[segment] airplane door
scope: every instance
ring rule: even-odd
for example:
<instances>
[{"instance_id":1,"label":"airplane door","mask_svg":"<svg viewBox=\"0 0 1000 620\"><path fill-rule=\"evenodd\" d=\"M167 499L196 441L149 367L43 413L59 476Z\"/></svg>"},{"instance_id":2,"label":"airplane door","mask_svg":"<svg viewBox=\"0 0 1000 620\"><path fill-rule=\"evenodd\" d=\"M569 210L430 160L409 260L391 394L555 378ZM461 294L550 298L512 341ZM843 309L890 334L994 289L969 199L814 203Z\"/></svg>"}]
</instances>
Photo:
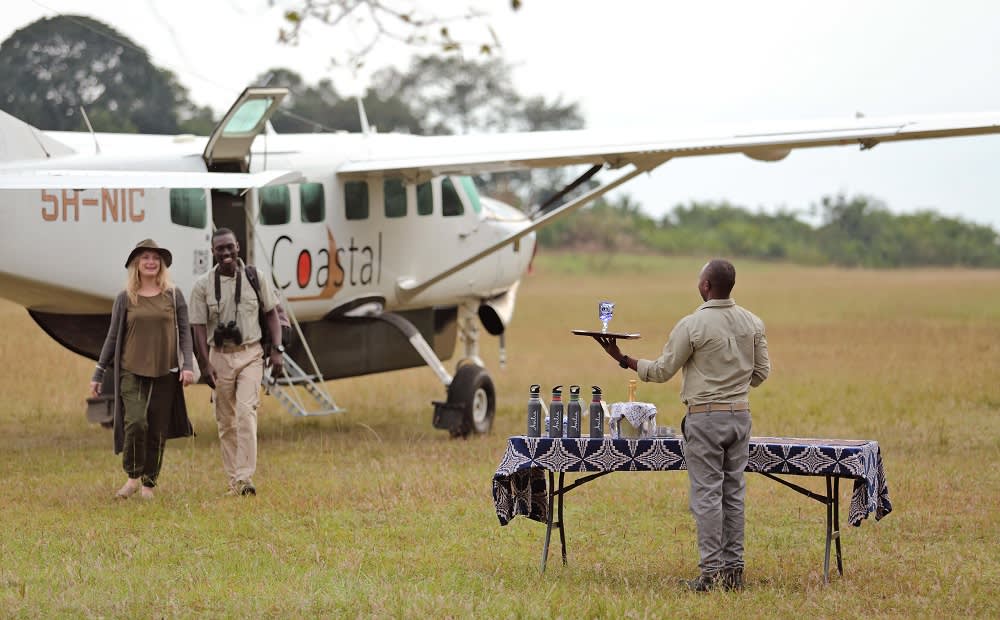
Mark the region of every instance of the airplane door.
<instances>
[{"instance_id":1,"label":"airplane door","mask_svg":"<svg viewBox=\"0 0 1000 620\"><path fill-rule=\"evenodd\" d=\"M251 146L255 138L264 128L266 123L288 92L287 88L256 88L252 87L244 90L237 100L215 128L210 136L203 154L208 171L217 172L247 172L249 168L249 159Z\"/></svg>"},{"instance_id":2,"label":"airplane door","mask_svg":"<svg viewBox=\"0 0 1000 620\"><path fill-rule=\"evenodd\" d=\"M212 217L215 229L226 228L232 230L240 248L238 256L246 262L250 262L247 252L250 247L247 234L247 219L246 204L250 193L237 189L213 189L211 193L212 203Z\"/></svg>"}]
</instances>

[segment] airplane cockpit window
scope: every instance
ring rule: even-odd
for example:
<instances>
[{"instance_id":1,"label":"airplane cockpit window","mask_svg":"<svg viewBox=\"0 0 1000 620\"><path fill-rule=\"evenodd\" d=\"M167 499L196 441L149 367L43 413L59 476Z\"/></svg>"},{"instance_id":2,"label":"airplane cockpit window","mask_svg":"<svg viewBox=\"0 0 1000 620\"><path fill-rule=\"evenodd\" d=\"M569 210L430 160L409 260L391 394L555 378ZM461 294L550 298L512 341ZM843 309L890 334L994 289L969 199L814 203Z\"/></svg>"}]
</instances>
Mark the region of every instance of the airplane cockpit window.
<instances>
[{"instance_id":1,"label":"airplane cockpit window","mask_svg":"<svg viewBox=\"0 0 1000 620\"><path fill-rule=\"evenodd\" d=\"M429 215L433 213L433 191L431 182L427 182L419 184L416 189L417 203L417 211L418 215Z\"/></svg>"},{"instance_id":2,"label":"airplane cockpit window","mask_svg":"<svg viewBox=\"0 0 1000 620\"><path fill-rule=\"evenodd\" d=\"M366 181L347 181L344 185L344 193L345 215L346 219L350 220L367 219L369 214L369 201L368 186Z\"/></svg>"},{"instance_id":3,"label":"airplane cockpit window","mask_svg":"<svg viewBox=\"0 0 1000 620\"><path fill-rule=\"evenodd\" d=\"M290 193L287 185L279 185L277 186L266 186L259 189L260 212L259 222L264 225L278 225L290 223Z\"/></svg>"},{"instance_id":4,"label":"airplane cockpit window","mask_svg":"<svg viewBox=\"0 0 1000 620\"><path fill-rule=\"evenodd\" d=\"M251 133L269 109L273 100L271 97L264 99L251 99L243 103L227 123L222 132L222 136L238 135Z\"/></svg>"},{"instance_id":5,"label":"airplane cockpit window","mask_svg":"<svg viewBox=\"0 0 1000 620\"><path fill-rule=\"evenodd\" d=\"M441 187L442 189L442 214L445 216L461 216L464 212L464 208L460 197L449 177L445 177L442 181Z\"/></svg>"},{"instance_id":6,"label":"airplane cockpit window","mask_svg":"<svg viewBox=\"0 0 1000 620\"><path fill-rule=\"evenodd\" d=\"M397 179L386 179L383 184L385 216L388 218L394 218L405 217L407 211L406 198L406 189L402 181Z\"/></svg>"},{"instance_id":7,"label":"airplane cockpit window","mask_svg":"<svg viewBox=\"0 0 1000 620\"><path fill-rule=\"evenodd\" d=\"M205 228L207 221L207 206L206 193L204 189L181 189L175 188L170 190L170 215L172 223L183 226L201 229Z\"/></svg>"},{"instance_id":8,"label":"airplane cockpit window","mask_svg":"<svg viewBox=\"0 0 1000 620\"><path fill-rule=\"evenodd\" d=\"M473 210L477 213L481 213L482 207L477 187L471 177L463 176L458 178L467 196L470 200Z\"/></svg>"},{"instance_id":9,"label":"airplane cockpit window","mask_svg":"<svg viewBox=\"0 0 1000 620\"><path fill-rule=\"evenodd\" d=\"M309 223L322 222L325 218L325 209L324 188L322 183L311 182L300 184L301 221Z\"/></svg>"}]
</instances>

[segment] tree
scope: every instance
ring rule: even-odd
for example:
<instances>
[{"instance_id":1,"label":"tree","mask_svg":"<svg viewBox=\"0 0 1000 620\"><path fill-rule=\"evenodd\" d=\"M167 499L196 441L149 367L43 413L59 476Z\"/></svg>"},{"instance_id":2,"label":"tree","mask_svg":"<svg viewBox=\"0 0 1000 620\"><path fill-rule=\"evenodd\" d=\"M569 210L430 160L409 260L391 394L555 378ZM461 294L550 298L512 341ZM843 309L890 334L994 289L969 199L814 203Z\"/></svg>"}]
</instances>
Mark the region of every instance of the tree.
<instances>
[{"instance_id":1,"label":"tree","mask_svg":"<svg viewBox=\"0 0 1000 620\"><path fill-rule=\"evenodd\" d=\"M360 118L355 98L342 98L336 91L331 81L324 78L314 86L307 84L297 72L285 68L275 68L257 77L254 83L261 85L288 87L289 92L272 121L276 131L290 133L302 133L339 130L356 132L361 130ZM382 131L394 131L410 133L420 133L421 125L408 106L397 98L381 99L370 90L362 99L368 118Z\"/></svg>"},{"instance_id":2,"label":"tree","mask_svg":"<svg viewBox=\"0 0 1000 620\"><path fill-rule=\"evenodd\" d=\"M331 58L333 64L356 69L364 65L368 53L377 46L382 46L384 41L394 41L412 49L462 53L475 49L478 53L490 55L499 44L492 30L486 22L488 16L485 12L471 9L453 14L416 9L408 0L292 0L285 3L284 26L279 29L279 42L296 44L303 25L311 21L323 23L338 31L343 41L348 36L358 42L357 46ZM463 40L455 31L470 25L477 25L482 29L471 40ZM510 8L515 11L521 7L521 0L508 0Z\"/></svg>"},{"instance_id":3,"label":"tree","mask_svg":"<svg viewBox=\"0 0 1000 620\"><path fill-rule=\"evenodd\" d=\"M372 75L373 90L380 98L387 99L395 97L405 102L423 122L424 133L437 135L503 131L510 128L522 101L513 86L509 64L497 58L480 61L451 57L425 56L414 58L406 72L391 68L381 70Z\"/></svg>"},{"instance_id":4,"label":"tree","mask_svg":"<svg viewBox=\"0 0 1000 620\"><path fill-rule=\"evenodd\" d=\"M415 118L422 119L422 133L437 135L446 134L486 133L504 131L532 131L582 128L583 118L576 103L567 103L559 99L552 103L541 97L522 97L514 87L510 65L500 58L472 60L452 56L444 57L428 56L415 58L405 71L394 68L383 69L373 75L371 93L382 101L399 101L408 106ZM487 174L476 178L477 185L486 193L513 204L528 205L539 202L537 196L553 194L564 186L566 175L563 170Z\"/></svg>"},{"instance_id":5,"label":"tree","mask_svg":"<svg viewBox=\"0 0 1000 620\"><path fill-rule=\"evenodd\" d=\"M185 127L201 127L211 115L209 108L198 108L187 99L187 92L170 72L154 66L143 49L110 26L83 16L68 15L41 19L15 32L0 45L0 101L6 111L39 128L53 130L86 130L80 111L82 106L97 131L160 133L176 133Z\"/></svg>"}]
</instances>

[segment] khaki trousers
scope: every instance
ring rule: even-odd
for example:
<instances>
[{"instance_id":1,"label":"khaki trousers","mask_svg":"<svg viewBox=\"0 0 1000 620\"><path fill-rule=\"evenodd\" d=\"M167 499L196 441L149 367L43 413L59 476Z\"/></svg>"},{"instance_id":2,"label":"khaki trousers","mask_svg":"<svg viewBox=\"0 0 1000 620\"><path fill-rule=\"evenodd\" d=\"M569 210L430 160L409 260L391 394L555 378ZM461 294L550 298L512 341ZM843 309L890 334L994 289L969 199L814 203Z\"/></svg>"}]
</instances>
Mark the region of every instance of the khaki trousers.
<instances>
[{"instance_id":1,"label":"khaki trousers","mask_svg":"<svg viewBox=\"0 0 1000 620\"><path fill-rule=\"evenodd\" d=\"M230 487L235 488L237 480L250 481L256 469L257 451L257 412L260 402L260 387L264 369L261 344L255 342L242 350L227 352L228 347L221 349L211 346L209 359L216 372L216 387L214 399L214 406L221 447L223 465Z\"/></svg>"},{"instance_id":2,"label":"khaki trousers","mask_svg":"<svg viewBox=\"0 0 1000 620\"><path fill-rule=\"evenodd\" d=\"M751 416L748 411L738 412L709 412L688 414L684 421L685 456L690 482L690 507L696 522L701 572L714 573L721 569L744 568L744 512L745 486L744 471L748 463Z\"/></svg>"}]
</instances>

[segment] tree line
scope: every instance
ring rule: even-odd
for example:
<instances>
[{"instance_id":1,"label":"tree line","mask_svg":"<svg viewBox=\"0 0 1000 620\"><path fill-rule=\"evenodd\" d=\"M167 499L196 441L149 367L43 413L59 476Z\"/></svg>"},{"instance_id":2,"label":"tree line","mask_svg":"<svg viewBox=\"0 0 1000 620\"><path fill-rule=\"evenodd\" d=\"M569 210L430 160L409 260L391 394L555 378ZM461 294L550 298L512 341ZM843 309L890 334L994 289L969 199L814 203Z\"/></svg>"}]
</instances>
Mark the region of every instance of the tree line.
<instances>
[{"instance_id":1,"label":"tree line","mask_svg":"<svg viewBox=\"0 0 1000 620\"><path fill-rule=\"evenodd\" d=\"M878 200L865 196L825 196L815 208L819 223L815 224L788 210L770 214L724 203L679 204L659 220L648 215L627 195L610 202L603 200L539 231L539 242L546 247L706 255L711 254L817 264L874 267L926 265L1000 267L1000 244L994 229L927 211L895 216ZM45 130L87 130L82 109L96 131L208 135L218 118L211 108L195 104L174 74L153 64L145 50L109 25L87 17L70 15L41 19L15 32L0 45L0 109ZM379 130L431 135L483 132L581 129L585 123L577 103L521 95L513 85L511 66L501 58L472 59L434 55L414 58L407 69L386 68L375 73L370 87L361 96L368 118ZM360 131L361 125L355 98L343 96L327 78L311 84L292 69L273 68L258 75L253 85L287 87L290 93L272 122L277 132ZM565 170L486 174L475 179L482 192L525 209L556 193L568 182Z\"/></svg>"},{"instance_id":2,"label":"tree line","mask_svg":"<svg viewBox=\"0 0 1000 620\"><path fill-rule=\"evenodd\" d=\"M812 265L831 264L848 267L889 268L920 266L962 266L988 268L1000 268L1000 235L991 227L925 210L909 214L892 214L880 200L864 195L851 196L825 196L814 208L820 223L811 225L801 214L788 211L769 213L747 209L724 202L696 202L678 205L661 218L653 218L642 211L639 205L626 196L610 201L602 200L570 217L560 220L538 232L539 243L544 247L609 252L649 252L673 255L713 255L787 261Z\"/></svg>"}]
</instances>

